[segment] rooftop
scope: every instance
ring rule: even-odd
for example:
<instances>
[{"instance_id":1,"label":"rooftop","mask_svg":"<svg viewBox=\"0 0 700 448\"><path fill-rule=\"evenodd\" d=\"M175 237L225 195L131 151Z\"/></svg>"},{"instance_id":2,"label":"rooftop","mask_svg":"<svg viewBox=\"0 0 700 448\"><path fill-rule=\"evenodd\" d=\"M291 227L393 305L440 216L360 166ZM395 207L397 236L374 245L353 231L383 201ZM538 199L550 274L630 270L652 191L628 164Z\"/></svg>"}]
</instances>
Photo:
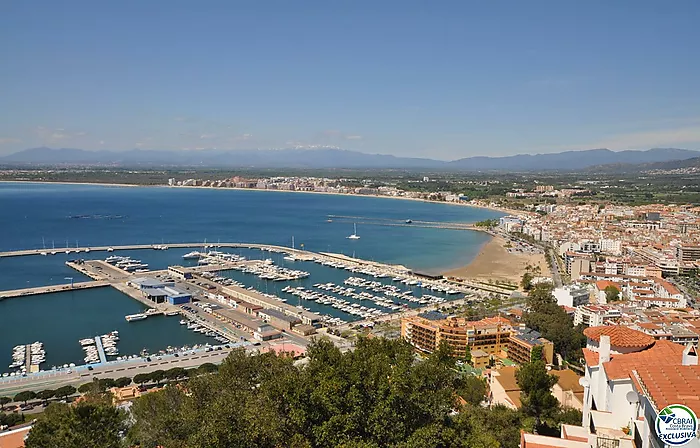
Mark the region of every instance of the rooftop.
<instances>
[{"instance_id":1,"label":"rooftop","mask_svg":"<svg viewBox=\"0 0 700 448\"><path fill-rule=\"evenodd\" d=\"M611 380L622 379L631 377L631 372L641 366L648 365L680 365L682 360L682 354L685 346L664 340L659 340L650 348L636 352L624 354L611 354L611 360L603 365L608 378ZM596 366L599 362L599 354L588 349L583 349L586 364L590 366Z\"/></svg>"},{"instance_id":2,"label":"rooftop","mask_svg":"<svg viewBox=\"0 0 700 448\"><path fill-rule=\"evenodd\" d=\"M606 335L610 337L610 343L612 347L637 348L647 348L653 345L655 341L653 337L640 331L634 330L628 327L619 325L612 325L608 326L589 327L584 330L584 335L591 339L599 342L602 335Z\"/></svg>"},{"instance_id":3,"label":"rooftop","mask_svg":"<svg viewBox=\"0 0 700 448\"><path fill-rule=\"evenodd\" d=\"M634 370L634 380L637 386L643 386L642 390L646 389L647 395L653 402L658 411L671 404L682 404L691 408L696 414L700 413L700 365L662 365L642 364Z\"/></svg>"}]
</instances>

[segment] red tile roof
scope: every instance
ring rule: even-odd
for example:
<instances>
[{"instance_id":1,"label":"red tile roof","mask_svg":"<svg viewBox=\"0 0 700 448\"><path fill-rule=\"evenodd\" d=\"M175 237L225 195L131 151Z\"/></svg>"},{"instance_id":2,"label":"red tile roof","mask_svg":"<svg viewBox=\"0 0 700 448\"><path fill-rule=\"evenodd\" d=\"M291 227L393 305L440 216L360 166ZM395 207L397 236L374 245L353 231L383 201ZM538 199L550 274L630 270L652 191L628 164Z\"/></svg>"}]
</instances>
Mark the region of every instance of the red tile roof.
<instances>
[{"instance_id":1,"label":"red tile roof","mask_svg":"<svg viewBox=\"0 0 700 448\"><path fill-rule=\"evenodd\" d=\"M691 408L696 414L700 413L700 366L696 365L689 366L677 365L660 365L644 364L635 369L642 386L642 391L654 402L658 411L671 404L682 404ZM635 380L635 385L640 386L639 382Z\"/></svg>"},{"instance_id":2,"label":"red tile roof","mask_svg":"<svg viewBox=\"0 0 700 448\"><path fill-rule=\"evenodd\" d=\"M589 327L584 330L584 336L599 342L602 335L606 335L610 337L610 343L612 347L638 348L647 348L654 344L655 340L653 337L642 332L620 325L612 325L608 326Z\"/></svg>"},{"instance_id":3,"label":"red tile roof","mask_svg":"<svg viewBox=\"0 0 700 448\"><path fill-rule=\"evenodd\" d=\"M622 354L613 354L611 360L603 365L608 378L611 380L622 379L631 377L631 371L647 365L668 366L681 364L684 347L685 346L664 340L658 340L651 348L637 352Z\"/></svg>"}]
</instances>

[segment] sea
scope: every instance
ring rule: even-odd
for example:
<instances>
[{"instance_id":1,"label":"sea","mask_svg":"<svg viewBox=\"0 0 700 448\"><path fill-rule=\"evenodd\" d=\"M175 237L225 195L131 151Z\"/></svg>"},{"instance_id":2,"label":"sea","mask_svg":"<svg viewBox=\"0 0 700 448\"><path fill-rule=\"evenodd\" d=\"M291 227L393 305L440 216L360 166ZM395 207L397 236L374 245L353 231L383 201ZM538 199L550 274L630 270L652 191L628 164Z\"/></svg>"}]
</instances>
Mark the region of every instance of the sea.
<instances>
[{"instance_id":1,"label":"sea","mask_svg":"<svg viewBox=\"0 0 700 448\"><path fill-rule=\"evenodd\" d=\"M501 217L501 213L484 209L428 202L366 197L280 192L193 188L142 187L25 183L0 183L0 251L46 248L57 255L0 258L0 290L15 289L90 280L64 264L76 254L65 254L65 248L114 245L145 244L241 242L291 246L317 252L333 252L386 263L400 264L412 269L437 272L468 264L491 237L479 232L410 226L388 226L381 223L403 223L407 220L439 222L471 222ZM44 341L48 366L72 362L81 363L83 353L77 340L116 330L120 332L120 353L135 354L144 348L152 352L170 347L214 342L179 325L178 317L159 316L136 322L125 322L124 315L143 310L142 304L111 288L102 288L0 300L0 373L7 371L13 345ZM287 262L278 255L243 249L230 251L251 258L272 258L278 264L309 271L312 276L293 285L333 282L340 285L351 273L308 262ZM193 249L170 249L165 251L143 250L114 252L142 260L152 269L161 269L173 264L189 264L181 256ZM274 293L292 302L299 299L281 292L287 282L269 282L235 271L224 274L264 292ZM336 310L312 302L311 310L337 315ZM103 252L81 253L84 259L103 259L108 255ZM353 225L357 227L358 240L346 239L354 231Z\"/></svg>"}]
</instances>

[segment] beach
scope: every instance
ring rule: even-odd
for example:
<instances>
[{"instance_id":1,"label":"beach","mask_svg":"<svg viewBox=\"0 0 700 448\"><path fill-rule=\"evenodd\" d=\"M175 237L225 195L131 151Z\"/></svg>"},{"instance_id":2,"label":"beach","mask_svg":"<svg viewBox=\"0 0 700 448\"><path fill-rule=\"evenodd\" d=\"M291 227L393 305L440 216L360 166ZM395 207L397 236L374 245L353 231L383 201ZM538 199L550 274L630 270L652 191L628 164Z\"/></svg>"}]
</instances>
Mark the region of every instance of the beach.
<instances>
[{"instance_id":1,"label":"beach","mask_svg":"<svg viewBox=\"0 0 700 448\"><path fill-rule=\"evenodd\" d=\"M539 266L543 276L548 276L549 270L544 254L510 253L504 246L507 242L502 236L496 236L483 246L479 253L469 265L447 271L444 275L467 279L483 281L491 280L512 282L518 284L528 264L532 266Z\"/></svg>"}]
</instances>

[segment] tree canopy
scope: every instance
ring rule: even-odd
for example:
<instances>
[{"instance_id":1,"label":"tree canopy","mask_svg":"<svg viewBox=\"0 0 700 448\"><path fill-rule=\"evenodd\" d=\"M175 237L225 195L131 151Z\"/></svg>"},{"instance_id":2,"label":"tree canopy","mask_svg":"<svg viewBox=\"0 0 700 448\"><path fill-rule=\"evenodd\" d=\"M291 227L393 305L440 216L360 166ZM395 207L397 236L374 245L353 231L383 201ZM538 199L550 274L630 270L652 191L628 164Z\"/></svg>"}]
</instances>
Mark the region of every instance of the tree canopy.
<instances>
[{"instance_id":1,"label":"tree canopy","mask_svg":"<svg viewBox=\"0 0 700 448\"><path fill-rule=\"evenodd\" d=\"M614 302L620 300L620 291L616 286L612 285L609 285L603 289L606 297L606 301L609 302Z\"/></svg>"}]
</instances>

